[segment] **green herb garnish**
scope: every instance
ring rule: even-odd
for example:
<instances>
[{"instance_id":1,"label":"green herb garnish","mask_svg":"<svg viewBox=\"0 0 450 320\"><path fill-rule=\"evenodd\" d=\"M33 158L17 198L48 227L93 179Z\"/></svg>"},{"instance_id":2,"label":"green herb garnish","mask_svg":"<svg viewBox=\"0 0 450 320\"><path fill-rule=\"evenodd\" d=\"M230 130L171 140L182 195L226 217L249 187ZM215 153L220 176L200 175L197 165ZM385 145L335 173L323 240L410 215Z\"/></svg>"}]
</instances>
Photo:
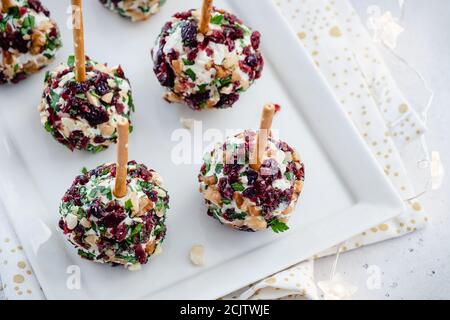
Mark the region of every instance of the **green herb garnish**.
<instances>
[{"instance_id":1,"label":"green herb garnish","mask_svg":"<svg viewBox=\"0 0 450 320\"><path fill-rule=\"evenodd\" d=\"M244 191L245 189L245 188L242 183L234 182L236 183L232 183L231 188L232 186L233 190L238 191Z\"/></svg>"},{"instance_id":2,"label":"green herb garnish","mask_svg":"<svg viewBox=\"0 0 450 320\"><path fill-rule=\"evenodd\" d=\"M220 25L222 24L224 19L224 15L216 15L212 17L211 16L210 22L211 24Z\"/></svg>"},{"instance_id":3,"label":"green herb garnish","mask_svg":"<svg viewBox=\"0 0 450 320\"><path fill-rule=\"evenodd\" d=\"M283 232L289 229L289 228L285 223L280 221L277 219L273 219L273 220L269 222L268 226L270 226L275 233L278 233Z\"/></svg>"}]
</instances>

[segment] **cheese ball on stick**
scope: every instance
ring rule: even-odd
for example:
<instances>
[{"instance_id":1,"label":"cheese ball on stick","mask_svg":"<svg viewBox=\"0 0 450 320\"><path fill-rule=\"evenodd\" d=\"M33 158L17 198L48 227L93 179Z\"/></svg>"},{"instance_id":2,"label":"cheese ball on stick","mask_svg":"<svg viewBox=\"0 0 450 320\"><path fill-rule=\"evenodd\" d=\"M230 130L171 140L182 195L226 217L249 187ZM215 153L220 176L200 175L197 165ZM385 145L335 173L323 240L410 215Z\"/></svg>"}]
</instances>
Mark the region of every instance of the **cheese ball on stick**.
<instances>
[{"instance_id":1,"label":"cheese ball on stick","mask_svg":"<svg viewBox=\"0 0 450 320\"><path fill-rule=\"evenodd\" d=\"M155 14L158 13L161 7L167 0L99 0L104 6L112 11L117 13L121 16L129 19L133 22L136 22L146 20Z\"/></svg>"},{"instance_id":2,"label":"cheese ball on stick","mask_svg":"<svg viewBox=\"0 0 450 320\"><path fill-rule=\"evenodd\" d=\"M159 253L166 233L166 212L168 208L169 198L167 191L163 188L160 176L154 171L134 161L128 161L128 125L127 121L120 121L119 129L118 163L104 164L90 171L84 170L83 174L76 177L74 182L65 194L60 205L60 215L59 226L69 241L78 249L78 253L81 257L95 262L116 265L121 265L132 271L137 270L153 256Z\"/></svg>"},{"instance_id":3,"label":"cheese ball on stick","mask_svg":"<svg viewBox=\"0 0 450 320\"><path fill-rule=\"evenodd\" d=\"M167 88L164 97L167 101L185 104L195 110L201 110L215 108L219 109L232 107L239 98L240 94L248 89L261 75L264 63L260 50L260 33L249 28L238 18L229 12L211 7L211 1L205 0L202 10L192 10L175 14L164 26L156 41L152 54L154 65L154 72L161 85Z\"/></svg>"},{"instance_id":4,"label":"cheese ball on stick","mask_svg":"<svg viewBox=\"0 0 450 320\"><path fill-rule=\"evenodd\" d=\"M287 223L293 212L303 186L304 178L304 167L297 152L285 142L270 137L270 130L271 118L274 112L274 105L267 105L264 111L259 132L248 130L227 139L223 143L217 144L211 152L206 154L199 174L200 192L203 193L208 210L208 214L218 220L223 224L236 229L248 231L259 231L269 228L278 233L288 229Z\"/></svg>"},{"instance_id":5,"label":"cheese ball on stick","mask_svg":"<svg viewBox=\"0 0 450 320\"><path fill-rule=\"evenodd\" d=\"M12 83L16 83L24 79L29 75L37 72L52 62L58 49L62 46L60 35L57 24L50 17L50 12L43 6L39 0L0 0L0 84Z\"/></svg>"},{"instance_id":6,"label":"cheese ball on stick","mask_svg":"<svg viewBox=\"0 0 450 320\"><path fill-rule=\"evenodd\" d=\"M117 141L117 121L122 118L129 119L131 113L134 109L130 85L120 66L111 68L104 64L97 63L85 56L84 43L84 30L82 4L82 0L72 0L72 15L74 47L75 55L69 57L67 63L60 65L57 69L46 74L44 91L41 102L38 108L42 123L47 131L59 142L65 145L71 150L78 149L95 153L103 150Z\"/></svg>"}]
</instances>

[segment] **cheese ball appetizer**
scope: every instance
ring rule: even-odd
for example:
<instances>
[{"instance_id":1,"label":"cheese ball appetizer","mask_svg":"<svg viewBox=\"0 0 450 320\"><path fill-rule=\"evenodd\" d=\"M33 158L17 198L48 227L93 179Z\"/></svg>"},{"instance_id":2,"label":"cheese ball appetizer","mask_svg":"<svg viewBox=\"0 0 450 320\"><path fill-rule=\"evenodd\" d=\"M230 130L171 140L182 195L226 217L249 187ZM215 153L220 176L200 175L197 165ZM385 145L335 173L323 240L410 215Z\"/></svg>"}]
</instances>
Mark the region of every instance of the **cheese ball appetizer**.
<instances>
[{"instance_id":1,"label":"cheese ball appetizer","mask_svg":"<svg viewBox=\"0 0 450 320\"><path fill-rule=\"evenodd\" d=\"M203 164L199 173L200 192L203 193L208 210L207 214L218 220L223 224L236 229L247 231L259 231L271 227L274 232L281 232L288 229L287 223L293 212L304 182L304 167L296 151L286 143L269 137L267 143L259 172L252 169L249 164L250 160L250 152L255 148L257 132L251 131L246 131L235 136L227 138L224 143L217 144L211 152L205 155Z\"/></svg>"},{"instance_id":2,"label":"cheese ball appetizer","mask_svg":"<svg viewBox=\"0 0 450 320\"><path fill-rule=\"evenodd\" d=\"M103 150L117 141L117 122L122 117L129 119L134 108L130 84L120 66L111 68L105 65L86 58L86 67L87 81L80 83L75 80L74 57L70 55L67 64L62 64L53 71L47 73L45 77L45 85L41 103L38 108L43 126L59 142L66 146L71 150L78 149L95 153Z\"/></svg>"},{"instance_id":3,"label":"cheese ball appetizer","mask_svg":"<svg viewBox=\"0 0 450 320\"><path fill-rule=\"evenodd\" d=\"M82 257L95 262L116 265L121 265L130 270L137 270L153 256L159 253L166 233L165 220L169 202L168 192L162 187L160 176L154 171L144 165L129 161L127 171L128 194L124 197L119 199L114 196L114 184L116 173L116 164L105 164L76 177L74 182L65 194L60 205L60 215L59 226L67 238L78 250L78 254Z\"/></svg>"},{"instance_id":4,"label":"cheese ball appetizer","mask_svg":"<svg viewBox=\"0 0 450 320\"><path fill-rule=\"evenodd\" d=\"M104 6L112 11L117 13L121 16L129 19L133 22L143 21L149 18L158 12L159 12L160 8L167 0L99 0Z\"/></svg>"},{"instance_id":5,"label":"cheese ball appetizer","mask_svg":"<svg viewBox=\"0 0 450 320\"><path fill-rule=\"evenodd\" d=\"M154 71L160 84L166 88L164 98L169 102L182 103L195 110L232 107L239 98L240 93L247 90L261 75L264 63L263 58L259 50L260 42L260 35L259 31L253 31L234 15L213 7L208 31L205 35L199 32L200 10L192 10L176 14L164 25L152 51L152 57L154 64Z\"/></svg>"},{"instance_id":6,"label":"cheese ball appetizer","mask_svg":"<svg viewBox=\"0 0 450 320\"><path fill-rule=\"evenodd\" d=\"M57 51L62 45L59 31L57 25L50 17L49 11L43 6L39 0L10 0L8 7L0 2L0 84L12 83L16 83L24 79L29 75L37 72L49 64L54 58Z\"/></svg>"}]
</instances>

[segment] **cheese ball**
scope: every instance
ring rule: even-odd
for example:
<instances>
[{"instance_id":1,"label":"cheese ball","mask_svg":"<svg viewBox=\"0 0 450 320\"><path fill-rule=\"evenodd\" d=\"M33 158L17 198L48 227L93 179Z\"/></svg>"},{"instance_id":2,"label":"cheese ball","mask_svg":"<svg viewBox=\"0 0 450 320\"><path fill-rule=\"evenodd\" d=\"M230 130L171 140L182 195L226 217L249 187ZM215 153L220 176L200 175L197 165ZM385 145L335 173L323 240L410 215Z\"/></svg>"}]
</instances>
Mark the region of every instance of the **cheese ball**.
<instances>
[{"instance_id":1,"label":"cheese ball","mask_svg":"<svg viewBox=\"0 0 450 320\"><path fill-rule=\"evenodd\" d=\"M288 229L287 223L293 212L304 183L304 167L296 151L285 142L269 137L259 173L249 166L251 150L254 150L256 142L256 133L252 131L246 131L235 136L227 138L224 143L217 144L211 152L206 154L199 174L200 192L203 193L208 210L208 215L218 220L223 224L236 229L247 231L259 231L271 227L274 232L281 232Z\"/></svg>"},{"instance_id":2,"label":"cheese ball","mask_svg":"<svg viewBox=\"0 0 450 320\"><path fill-rule=\"evenodd\" d=\"M50 13L46 8L42 6L40 0L11 0L11 7L7 8L3 8L0 1L0 84L12 83L16 83L24 79L29 75L37 72L49 64L54 58L57 51L62 45L58 28L55 22L50 19Z\"/></svg>"},{"instance_id":3,"label":"cheese ball","mask_svg":"<svg viewBox=\"0 0 450 320\"><path fill-rule=\"evenodd\" d=\"M259 50L260 42L260 35L259 31L253 31L235 16L225 11L213 8L208 33L204 35L198 31L200 16L200 10L192 10L176 14L163 27L152 51L153 69L160 84L166 88L164 98L169 102L182 103L195 110L232 107L239 98L240 93L247 90L261 75L264 63L263 58Z\"/></svg>"},{"instance_id":4,"label":"cheese ball","mask_svg":"<svg viewBox=\"0 0 450 320\"><path fill-rule=\"evenodd\" d=\"M113 194L116 170L116 164L105 164L76 177L74 182L65 194L60 205L60 215L59 226L67 238L78 250L78 254L82 257L95 262L116 265L122 265L130 270L138 270L142 264L148 263L149 258L159 253L166 233L166 211L169 207L169 197L167 192L162 186L160 176L154 171L143 165L131 160L128 164L128 193L125 197L118 199Z\"/></svg>"},{"instance_id":5,"label":"cheese ball","mask_svg":"<svg viewBox=\"0 0 450 320\"><path fill-rule=\"evenodd\" d=\"M62 64L53 71L47 73L45 77L45 85L41 103L38 108L44 128L59 142L66 146L71 150L77 149L96 153L105 149L110 145L117 142L117 122L123 117L129 119L134 108L130 84L120 66L111 68L104 64L100 64L86 57L86 64L87 82L77 83L75 76L74 57L70 55L67 64Z\"/></svg>"},{"instance_id":6,"label":"cheese ball","mask_svg":"<svg viewBox=\"0 0 450 320\"><path fill-rule=\"evenodd\" d=\"M143 21L149 18L153 15L159 12L160 8L167 0L99 0L104 6L112 11L117 13L121 16L129 19L133 22Z\"/></svg>"}]
</instances>

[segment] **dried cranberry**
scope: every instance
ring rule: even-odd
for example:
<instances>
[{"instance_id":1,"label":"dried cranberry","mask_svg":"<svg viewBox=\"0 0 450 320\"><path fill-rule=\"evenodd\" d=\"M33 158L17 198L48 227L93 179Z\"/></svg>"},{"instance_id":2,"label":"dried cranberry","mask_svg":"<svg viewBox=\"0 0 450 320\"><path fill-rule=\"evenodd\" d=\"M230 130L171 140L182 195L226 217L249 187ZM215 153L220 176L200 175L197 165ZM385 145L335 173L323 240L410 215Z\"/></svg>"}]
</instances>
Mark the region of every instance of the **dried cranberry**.
<instances>
[{"instance_id":1,"label":"dried cranberry","mask_svg":"<svg viewBox=\"0 0 450 320\"><path fill-rule=\"evenodd\" d=\"M125 224L126 223L120 223L115 230L114 235L116 239L119 242L123 242L121 241L125 240L127 233L127 228Z\"/></svg>"},{"instance_id":2,"label":"dried cranberry","mask_svg":"<svg viewBox=\"0 0 450 320\"><path fill-rule=\"evenodd\" d=\"M121 66L119 65L116 71L116 75L121 78L125 78L125 75L123 70Z\"/></svg>"},{"instance_id":3,"label":"dried cranberry","mask_svg":"<svg viewBox=\"0 0 450 320\"><path fill-rule=\"evenodd\" d=\"M196 23L192 22L187 22L185 23L184 23L181 29L181 35L184 45L189 46L196 46L197 42L196 37L197 39L197 27Z\"/></svg>"},{"instance_id":4,"label":"dried cranberry","mask_svg":"<svg viewBox=\"0 0 450 320\"><path fill-rule=\"evenodd\" d=\"M98 199L95 199L91 204L91 205L87 211L88 215L88 216L92 216L97 218L99 219L103 218L106 214L106 213L102 205Z\"/></svg>"},{"instance_id":5,"label":"dried cranberry","mask_svg":"<svg viewBox=\"0 0 450 320\"><path fill-rule=\"evenodd\" d=\"M168 87L172 88L174 85L175 76L173 71L171 67L168 63L164 62L158 65L155 65L154 70L158 80L162 86Z\"/></svg>"},{"instance_id":6,"label":"dried cranberry","mask_svg":"<svg viewBox=\"0 0 450 320\"><path fill-rule=\"evenodd\" d=\"M232 107L233 104L239 99L239 95L236 93L232 93L230 94L222 94L219 101L216 106L218 108L227 108Z\"/></svg>"},{"instance_id":7,"label":"dried cranberry","mask_svg":"<svg viewBox=\"0 0 450 320\"><path fill-rule=\"evenodd\" d=\"M187 11L183 12L176 13L172 16L175 18L183 20L187 20L188 18L192 16L192 15L191 11Z\"/></svg>"},{"instance_id":8,"label":"dried cranberry","mask_svg":"<svg viewBox=\"0 0 450 320\"><path fill-rule=\"evenodd\" d=\"M243 24L242 20L241 20L234 15L230 13L226 12L225 14L224 12L224 18L231 24L237 24L235 23Z\"/></svg>"},{"instance_id":9,"label":"dried cranberry","mask_svg":"<svg viewBox=\"0 0 450 320\"><path fill-rule=\"evenodd\" d=\"M123 208L119 206L115 206L112 212L107 212L105 216L101 219L102 223L105 224L106 227L110 228L114 228L118 226L126 217L126 215Z\"/></svg>"},{"instance_id":10,"label":"dried cranberry","mask_svg":"<svg viewBox=\"0 0 450 320\"><path fill-rule=\"evenodd\" d=\"M147 256L144 250L142 245L141 244L137 244L134 249L136 258L138 259L139 263L144 264L146 263L147 257Z\"/></svg>"},{"instance_id":11,"label":"dried cranberry","mask_svg":"<svg viewBox=\"0 0 450 320\"><path fill-rule=\"evenodd\" d=\"M249 186L254 184L258 177L258 172L255 171L250 169L246 169L248 170L244 172L244 174L247 178Z\"/></svg>"},{"instance_id":12,"label":"dried cranberry","mask_svg":"<svg viewBox=\"0 0 450 320\"><path fill-rule=\"evenodd\" d=\"M104 137L100 136L95 136L94 139L94 143L101 144L105 142L107 140Z\"/></svg>"},{"instance_id":13,"label":"dried cranberry","mask_svg":"<svg viewBox=\"0 0 450 320\"><path fill-rule=\"evenodd\" d=\"M198 48L192 48L194 49L190 49L187 54L187 57L189 61L195 61L196 58L198 54L199 50Z\"/></svg>"},{"instance_id":14,"label":"dried cranberry","mask_svg":"<svg viewBox=\"0 0 450 320\"><path fill-rule=\"evenodd\" d=\"M223 32L226 38L228 38L232 40L240 39L243 38L244 34L243 30L240 28L232 26L226 26L223 28Z\"/></svg>"},{"instance_id":15,"label":"dried cranberry","mask_svg":"<svg viewBox=\"0 0 450 320\"><path fill-rule=\"evenodd\" d=\"M225 41L225 37L223 33L221 31L217 30L213 30L211 35L207 36L208 39L213 42L223 44Z\"/></svg>"},{"instance_id":16,"label":"dried cranberry","mask_svg":"<svg viewBox=\"0 0 450 320\"><path fill-rule=\"evenodd\" d=\"M98 125L109 121L109 116L105 109L99 108L91 107L87 113L82 114L82 117L87 120L90 125L92 126L96 126Z\"/></svg>"},{"instance_id":17,"label":"dried cranberry","mask_svg":"<svg viewBox=\"0 0 450 320\"><path fill-rule=\"evenodd\" d=\"M191 95L185 98L185 100L189 107L190 107L195 110L196 110L200 109L202 104L206 102L210 97L210 91L208 90L204 92L199 92Z\"/></svg>"},{"instance_id":18,"label":"dried cranberry","mask_svg":"<svg viewBox=\"0 0 450 320\"><path fill-rule=\"evenodd\" d=\"M259 49L260 43L260 39L261 35L258 31L254 31L251 36L251 42L252 46L255 50Z\"/></svg>"},{"instance_id":19,"label":"dried cranberry","mask_svg":"<svg viewBox=\"0 0 450 320\"><path fill-rule=\"evenodd\" d=\"M39 0L28 0L28 5L37 12L40 13L44 13L47 17L50 16L50 12L44 7L43 6Z\"/></svg>"},{"instance_id":20,"label":"dried cranberry","mask_svg":"<svg viewBox=\"0 0 450 320\"><path fill-rule=\"evenodd\" d=\"M250 187L243 191L242 195L247 198L254 202L256 202L258 197L257 198L257 193L255 189L256 188Z\"/></svg>"},{"instance_id":21,"label":"dried cranberry","mask_svg":"<svg viewBox=\"0 0 450 320\"><path fill-rule=\"evenodd\" d=\"M258 60L256 56L256 55L251 54L253 55L250 55L245 58L245 62L248 66L252 67L256 67L258 64Z\"/></svg>"},{"instance_id":22,"label":"dried cranberry","mask_svg":"<svg viewBox=\"0 0 450 320\"><path fill-rule=\"evenodd\" d=\"M115 107L116 107L116 111L121 114L122 113L124 112L125 108L125 106L121 103L117 103Z\"/></svg>"}]
</instances>

